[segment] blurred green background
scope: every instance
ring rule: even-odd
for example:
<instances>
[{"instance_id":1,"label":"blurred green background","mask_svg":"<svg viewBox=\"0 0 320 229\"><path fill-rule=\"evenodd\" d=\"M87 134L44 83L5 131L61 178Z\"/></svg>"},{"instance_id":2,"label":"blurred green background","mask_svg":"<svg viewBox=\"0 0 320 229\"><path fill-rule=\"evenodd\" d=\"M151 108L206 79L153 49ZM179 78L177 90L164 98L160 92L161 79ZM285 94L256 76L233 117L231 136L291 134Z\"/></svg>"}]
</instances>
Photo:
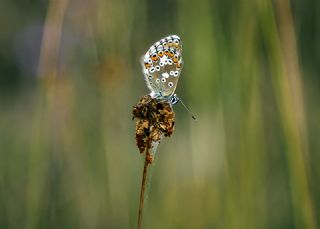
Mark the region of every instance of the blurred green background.
<instances>
[{"instance_id":1,"label":"blurred green background","mask_svg":"<svg viewBox=\"0 0 320 229\"><path fill-rule=\"evenodd\" d=\"M170 34L178 34L183 40L185 65L176 92L199 118L195 123L181 105L174 106L176 113L176 127L173 136L161 142L153 169L144 218L144 228L317 228L320 224L320 121L320 77L320 6L319 1L226 0L200 0L196 1L170 0L161 1L115 0L27 0L15 1L5 0L0 2L0 228L136 228L141 177L144 157L138 153L134 137L135 122L131 120L132 107L141 96L148 93L141 70L140 59L152 43Z\"/></svg>"}]
</instances>

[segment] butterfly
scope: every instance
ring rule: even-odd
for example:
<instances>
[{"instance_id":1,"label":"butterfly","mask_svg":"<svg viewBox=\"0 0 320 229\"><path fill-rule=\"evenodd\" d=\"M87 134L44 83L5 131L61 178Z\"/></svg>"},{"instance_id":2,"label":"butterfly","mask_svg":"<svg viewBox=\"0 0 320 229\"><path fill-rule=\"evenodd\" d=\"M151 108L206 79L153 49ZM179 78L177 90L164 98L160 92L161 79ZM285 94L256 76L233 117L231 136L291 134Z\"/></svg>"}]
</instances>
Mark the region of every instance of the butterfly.
<instances>
[{"instance_id":1,"label":"butterfly","mask_svg":"<svg viewBox=\"0 0 320 229\"><path fill-rule=\"evenodd\" d=\"M180 37L176 35L170 35L154 43L149 49L143 57L142 55L141 61L144 77L147 86L151 92L150 95L152 98L156 98L161 100L165 100L173 104L177 104L180 100L175 93L174 93L180 76L183 64L182 55L182 45Z\"/></svg>"}]
</instances>

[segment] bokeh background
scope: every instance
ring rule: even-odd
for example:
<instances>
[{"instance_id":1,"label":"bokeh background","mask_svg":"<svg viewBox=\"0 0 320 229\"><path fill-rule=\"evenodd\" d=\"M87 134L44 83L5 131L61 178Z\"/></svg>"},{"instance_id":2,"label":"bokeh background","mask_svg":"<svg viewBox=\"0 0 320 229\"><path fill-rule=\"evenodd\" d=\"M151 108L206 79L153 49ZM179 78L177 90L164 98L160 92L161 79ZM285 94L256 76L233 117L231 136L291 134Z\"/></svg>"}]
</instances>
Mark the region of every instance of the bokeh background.
<instances>
[{"instance_id":1,"label":"bokeh background","mask_svg":"<svg viewBox=\"0 0 320 229\"><path fill-rule=\"evenodd\" d=\"M161 142L151 177L144 217L144 228L315 228L320 227L320 108L319 104L320 96L320 5L318 0L301 1L243 0L167 0L163 1L119 0L25 0L15 1L5 0L0 3L0 228L136 228L140 186L144 156L139 154L134 137L135 123L132 119L132 107L141 96L148 93L141 70L140 57L155 41L170 34L179 34L183 42L185 63L177 89L178 94L199 119L195 122L181 105L175 105L176 127L173 136Z\"/></svg>"}]
</instances>

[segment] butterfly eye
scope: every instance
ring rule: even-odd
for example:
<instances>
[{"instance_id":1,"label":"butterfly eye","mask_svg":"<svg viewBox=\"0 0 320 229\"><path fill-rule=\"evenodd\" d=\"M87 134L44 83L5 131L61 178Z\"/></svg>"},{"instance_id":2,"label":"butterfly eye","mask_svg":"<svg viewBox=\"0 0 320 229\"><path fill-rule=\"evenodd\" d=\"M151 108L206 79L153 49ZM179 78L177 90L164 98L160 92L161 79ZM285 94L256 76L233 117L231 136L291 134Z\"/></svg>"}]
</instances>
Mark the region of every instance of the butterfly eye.
<instances>
[{"instance_id":1,"label":"butterfly eye","mask_svg":"<svg viewBox=\"0 0 320 229\"><path fill-rule=\"evenodd\" d=\"M174 72L174 77L177 77L179 74L179 72L177 71Z\"/></svg>"},{"instance_id":2,"label":"butterfly eye","mask_svg":"<svg viewBox=\"0 0 320 229\"><path fill-rule=\"evenodd\" d=\"M171 49L169 52L169 56L171 57L174 56L174 53Z\"/></svg>"},{"instance_id":3,"label":"butterfly eye","mask_svg":"<svg viewBox=\"0 0 320 229\"><path fill-rule=\"evenodd\" d=\"M167 63L170 65L172 65L173 61L171 59L167 59Z\"/></svg>"},{"instance_id":4,"label":"butterfly eye","mask_svg":"<svg viewBox=\"0 0 320 229\"><path fill-rule=\"evenodd\" d=\"M168 85L169 87L173 87L173 82L169 82Z\"/></svg>"},{"instance_id":5,"label":"butterfly eye","mask_svg":"<svg viewBox=\"0 0 320 229\"><path fill-rule=\"evenodd\" d=\"M166 49L164 50L164 54L168 56L169 55L169 51L170 50Z\"/></svg>"},{"instance_id":6,"label":"butterfly eye","mask_svg":"<svg viewBox=\"0 0 320 229\"><path fill-rule=\"evenodd\" d=\"M179 44L179 40L178 39L174 39L174 41L173 41L176 46L180 45Z\"/></svg>"},{"instance_id":7,"label":"butterfly eye","mask_svg":"<svg viewBox=\"0 0 320 229\"><path fill-rule=\"evenodd\" d=\"M147 62L150 64L152 64L152 60L149 58Z\"/></svg>"},{"instance_id":8,"label":"butterfly eye","mask_svg":"<svg viewBox=\"0 0 320 229\"><path fill-rule=\"evenodd\" d=\"M161 62L158 64L162 67L165 65L163 64L165 63Z\"/></svg>"},{"instance_id":9,"label":"butterfly eye","mask_svg":"<svg viewBox=\"0 0 320 229\"><path fill-rule=\"evenodd\" d=\"M160 83L160 79L156 79L156 82L159 83Z\"/></svg>"},{"instance_id":10,"label":"butterfly eye","mask_svg":"<svg viewBox=\"0 0 320 229\"><path fill-rule=\"evenodd\" d=\"M163 78L162 77L161 82L165 83L163 82L166 82L166 80L167 79Z\"/></svg>"},{"instance_id":11,"label":"butterfly eye","mask_svg":"<svg viewBox=\"0 0 320 229\"><path fill-rule=\"evenodd\" d=\"M167 42L163 42L163 44L162 44L164 47L167 46Z\"/></svg>"},{"instance_id":12,"label":"butterfly eye","mask_svg":"<svg viewBox=\"0 0 320 229\"><path fill-rule=\"evenodd\" d=\"M160 71L160 66L158 65L155 67L157 71Z\"/></svg>"},{"instance_id":13,"label":"butterfly eye","mask_svg":"<svg viewBox=\"0 0 320 229\"><path fill-rule=\"evenodd\" d=\"M174 71L170 71L170 75L174 75Z\"/></svg>"},{"instance_id":14,"label":"butterfly eye","mask_svg":"<svg viewBox=\"0 0 320 229\"><path fill-rule=\"evenodd\" d=\"M151 79L154 77L151 75L149 75L148 78Z\"/></svg>"},{"instance_id":15,"label":"butterfly eye","mask_svg":"<svg viewBox=\"0 0 320 229\"><path fill-rule=\"evenodd\" d=\"M168 46L172 46L173 45L173 41L171 40L172 39L168 40Z\"/></svg>"}]
</instances>

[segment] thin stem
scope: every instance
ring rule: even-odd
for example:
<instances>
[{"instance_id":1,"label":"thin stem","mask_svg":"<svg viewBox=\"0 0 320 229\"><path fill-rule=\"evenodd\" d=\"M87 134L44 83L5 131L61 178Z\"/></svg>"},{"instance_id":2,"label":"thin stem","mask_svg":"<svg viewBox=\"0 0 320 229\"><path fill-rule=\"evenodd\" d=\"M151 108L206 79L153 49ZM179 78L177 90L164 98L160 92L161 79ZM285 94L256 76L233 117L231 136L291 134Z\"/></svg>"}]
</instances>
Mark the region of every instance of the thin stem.
<instances>
[{"instance_id":1,"label":"thin stem","mask_svg":"<svg viewBox=\"0 0 320 229\"><path fill-rule=\"evenodd\" d=\"M146 154L144 166L142 177L141 187L140 198L139 208L138 219L138 229L141 229L142 227L142 221L143 211L144 203L145 193L146 185L147 175L147 171L149 163L148 159L149 155L149 149L147 149Z\"/></svg>"}]
</instances>

